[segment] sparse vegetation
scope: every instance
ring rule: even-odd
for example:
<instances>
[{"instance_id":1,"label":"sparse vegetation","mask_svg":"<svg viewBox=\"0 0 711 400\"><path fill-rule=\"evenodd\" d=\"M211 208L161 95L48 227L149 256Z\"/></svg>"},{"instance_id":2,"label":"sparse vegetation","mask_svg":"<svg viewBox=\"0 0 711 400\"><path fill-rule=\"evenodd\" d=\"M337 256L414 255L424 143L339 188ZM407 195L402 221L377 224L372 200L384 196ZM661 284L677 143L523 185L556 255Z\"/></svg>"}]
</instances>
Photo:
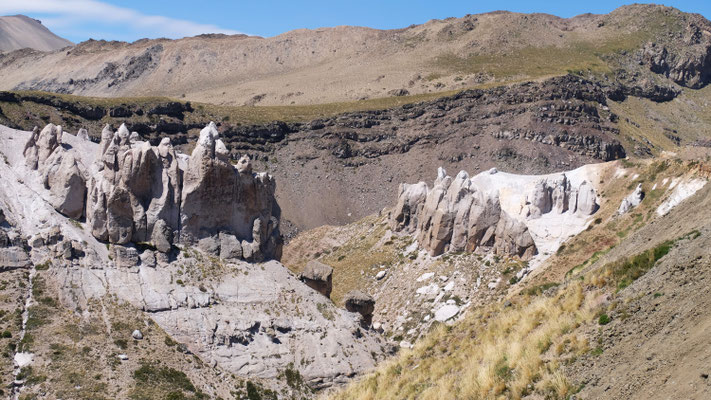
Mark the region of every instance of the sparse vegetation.
<instances>
[{"instance_id":1,"label":"sparse vegetation","mask_svg":"<svg viewBox=\"0 0 711 400\"><path fill-rule=\"evenodd\" d=\"M161 366L147 363L143 363L138 369L133 372L133 377L136 382L136 386L130 396L133 399L138 400L159 398L161 393L165 393L163 396L168 399L207 399L207 396L197 389L184 372L175 369L170 367Z\"/></svg>"}]
</instances>

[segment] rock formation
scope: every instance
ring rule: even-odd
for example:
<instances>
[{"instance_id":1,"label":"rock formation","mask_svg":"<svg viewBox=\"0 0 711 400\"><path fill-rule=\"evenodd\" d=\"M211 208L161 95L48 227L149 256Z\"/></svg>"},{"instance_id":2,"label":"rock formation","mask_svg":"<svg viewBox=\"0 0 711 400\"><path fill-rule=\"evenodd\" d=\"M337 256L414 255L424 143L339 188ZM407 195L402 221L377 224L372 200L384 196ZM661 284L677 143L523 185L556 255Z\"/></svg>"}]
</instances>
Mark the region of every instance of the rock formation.
<instances>
[{"instance_id":1,"label":"rock formation","mask_svg":"<svg viewBox=\"0 0 711 400\"><path fill-rule=\"evenodd\" d=\"M332 290L332 282L333 268L316 260L310 260L301 273L300 278L306 285L317 291L327 297L330 297Z\"/></svg>"},{"instance_id":2,"label":"rock formation","mask_svg":"<svg viewBox=\"0 0 711 400\"><path fill-rule=\"evenodd\" d=\"M44 162L50 155L62 142L62 128L53 124L49 124L40 132L36 126L33 130L32 134L27 142L23 153L25 157L27 166L31 169L37 170L39 164Z\"/></svg>"},{"instance_id":3,"label":"rock formation","mask_svg":"<svg viewBox=\"0 0 711 400\"><path fill-rule=\"evenodd\" d=\"M211 123L202 130L198 143L190 158L177 154L168 138L164 138L158 146L152 146L123 125L114 133L108 125L103 129L95 165L85 167L62 144L62 128L49 123L40 133L35 128L24 149L25 163L32 169L38 170L45 188L50 191L50 202L56 210L78 220L85 212L93 237L119 245L143 242L151 243L159 252L168 253L174 244L197 245L227 260L259 261L280 256L279 211L274 200L275 181L265 173L253 174L250 159L244 156L235 167L230 163L227 148L220 139L215 124ZM77 138L87 137L86 132L78 132Z\"/></svg>"},{"instance_id":4,"label":"rock formation","mask_svg":"<svg viewBox=\"0 0 711 400\"><path fill-rule=\"evenodd\" d=\"M74 156L66 151L62 144L62 128L53 124L49 124L40 132L35 129L27 142L23 153L28 167L39 171L44 187L50 191L50 202L55 209L68 217L77 219L83 216L86 193L86 186L85 175Z\"/></svg>"},{"instance_id":5,"label":"rock formation","mask_svg":"<svg viewBox=\"0 0 711 400\"><path fill-rule=\"evenodd\" d=\"M347 293L344 299L346 310L359 313L362 317L362 324L365 326L370 326L372 319L372 315L375 309L375 301L372 296L359 290L354 290Z\"/></svg>"},{"instance_id":6,"label":"rock formation","mask_svg":"<svg viewBox=\"0 0 711 400\"><path fill-rule=\"evenodd\" d=\"M201 131L198 143L188 161L184 174L181 202L180 238L182 242L192 243L221 232L229 233L240 241L242 257L247 260L259 261L265 257L278 257L280 250L280 241L278 227L279 214L274 201L275 181L266 173L253 174L248 156L239 160L236 167L230 164L226 147L220 139L215 125L212 123Z\"/></svg>"},{"instance_id":7,"label":"rock formation","mask_svg":"<svg viewBox=\"0 0 711 400\"><path fill-rule=\"evenodd\" d=\"M61 128L50 126L42 132L22 132L0 126L0 143L8 157L0 162L0 271L35 267L56 294L57 308L93 313L92 302L109 297L143 312L188 352L224 372L248 379L255 379L277 389L283 386L282 372L288 368L298 369L305 385L317 389L345 383L355 375L371 369L381 357L385 344L379 333L362 329L362 317L335 306L331 301L307 286L277 261L247 262L279 256L278 210L273 197L274 181L269 175L254 173L249 158L244 157L233 167L214 125L204 128L200 142L190 157L176 153L167 138L157 146L131 138L124 125L115 132L106 127L98 144L73 135L61 135ZM56 170L74 170L61 164L73 160L71 166L87 177L86 222L72 221L51 205L52 191L43 189L44 180L52 187L61 176ZM372 313L372 305L362 304L362 312ZM184 252L173 251L174 245L183 246ZM322 279L330 285L330 270ZM221 256L229 265L210 255Z\"/></svg>"},{"instance_id":8,"label":"rock formation","mask_svg":"<svg viewBox=\"0 0 711 400\"><path fill-rule=\"evenodd\" d=\"M134 145L130 143L128 129L123 125L111 136L110 130L104 129L100 145L101 151L97 167L99 172L89 180L89 195L87 203L87 220L91 227L93 235L98 239L117 244L126 244L130 242L150 242L165 251L171 248L164 243L172 243L173 233L179 229L181 171L178 167L177 155L170 144L169 140L164 141L156 148L145 142Z\"/></svg>"},{"instance_id":9,"label":"rock formation","mask_svg":"<svg viewBox=\"0 0 711 400\"><path fill-rule=\"evenodd\" d=\"M497 253L529 259L537 253L537 247L529 230L530 221L538 219L547 214L573 214L585 216L593 214L598 208L595 190L589 182L583 181L575 188L565 174L539 179L532 177L525 179L532 182L529 188L519 185L515 190L525 193L520 207L507 210L502 209L499 187L491 181L498 172L494 169L472 178L463 170L454 178L446 175L446 171L440 168L432 189L424 181L413 185L401 184L399 192L398 201L390 217L390 225L393 230L414 235L421 247L429 251L433 257L448 251L474 251L481 247L491 248Z\"/></svg>"},{"instance_id":10,"label":"rock formation","mask_svg":"<svg viewBox=\"0 0 711 400\"><path fill-rule=\"evenodd\" d=\"M516 223L507 217L502 218L502 212L497 193L487 191L476 186L465 171L461 171L455 178L447 176L445 170L441 168L431 190L424 182L413 185L401 184L398 203L392 214L391 221L391 228L396 231L405 231L415 235L420 245L434 256L439 255L446 251L473 251L481 246L494 246L502 251L506 249L516 249L517 255L532 256L536 251L532 239L525 226Z\"/></svg>"},{"instance_id":11,"label":"rock formation","mask_svg":"<svg viewBox=\"0 0 711 400\"><path fill-rule=\"evenodd\" d=\"M623 199L618 210L618 214L624 214L628 212L633 208L637 207L641 202L644 198L645 194L642 189L642 185L639 183L635 190L629 195Z\"/></svg>"}]
</instances>

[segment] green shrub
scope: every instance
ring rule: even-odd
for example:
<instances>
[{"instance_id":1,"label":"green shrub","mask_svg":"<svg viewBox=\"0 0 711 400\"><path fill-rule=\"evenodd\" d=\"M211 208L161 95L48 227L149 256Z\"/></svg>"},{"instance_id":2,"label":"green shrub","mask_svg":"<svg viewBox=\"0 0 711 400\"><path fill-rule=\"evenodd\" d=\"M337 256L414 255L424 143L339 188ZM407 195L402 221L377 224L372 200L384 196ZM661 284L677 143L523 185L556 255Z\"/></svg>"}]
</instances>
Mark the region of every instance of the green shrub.
<instances>
[{"instance_id":1,"label":"green shrub","mask_svg":"<svg viewBox=\"0 0 711 400\"><path fill-rule=\"evenodd\" d=\"M612 271L613 282L619 291L625 288L652 268L656 262L669 253L675 241L666 241L652 249L647 250L641 253L623 260L609 264L605 268Z\"/></svg>"},{"instance_id":2,"label":"green shrub","mask_svg":"<svg viewBox=\"0 0 711 400\"><path fill-rule=\"evenodd\" d=\"M604 313L599 316L598 321L599 325L607 325L610 321L611 323L611 319L606 313L605 315Z\"/></svg>"},{"instance_id":3,"label":"green shrub","mask_svg":"<svg viewBox=\"0 0 711 400\"><path fill-rule=\"evenodd\" d=\"M143 363L133 374L134 379L139 382L144 384L159 385L164 385L190 392L196 392L196 389L185 373L169 367L162 367Z\"/></svg>"}]
</instances>

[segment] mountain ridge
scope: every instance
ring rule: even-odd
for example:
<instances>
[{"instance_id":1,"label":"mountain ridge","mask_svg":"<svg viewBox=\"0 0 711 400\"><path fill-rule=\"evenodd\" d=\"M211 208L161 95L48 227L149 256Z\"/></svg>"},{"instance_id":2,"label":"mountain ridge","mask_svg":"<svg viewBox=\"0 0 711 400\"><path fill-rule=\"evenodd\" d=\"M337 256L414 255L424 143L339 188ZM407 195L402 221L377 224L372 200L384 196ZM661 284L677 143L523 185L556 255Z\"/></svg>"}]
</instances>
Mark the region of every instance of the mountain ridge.
<instances>
[{"instance_id":1,"label":"mountain ridge","mask_svg":"<svg viewBox=\"0 0 711 400\"><path fill-rule=\"evenodd\" d=\"M162 96L229 105L279 105L328 103L462 89L484 83L493 84L529 80L575 72L615 81L650 80L649 84L657 84L655 74L667 76L683 87L704 85L709 77L696 77L698 64L707 64L709 22L700 16L657 5L634 5L619 8L609 14L576 16L568 19L543 14L491 13L441 20L431 20L424 24L391 30L347 26L328 28L294 30L271 38L211 35L173 40L165 39L140 40L132 43L95 41L82 42L67 52L40 54L17 52L3 56L0 69L4 75L0 89L37 90L100 97L140 96ZM616 74L622 69L633 76ZM656 47L646 48L644 43L655 43ZM677 66L684 67L684 73L675 70ZM683 43L682 47L666 45ZM512 63L518 58L524 63Z\"/></svg>"},{"instance_id":2,"label":"mountain ridge","mask_svg":"<svg viewBox=\"0 0 711 400\"><path fill-rule=\"evenodd\" d=\"M52 51L75 45L73 43L54 34L38 20L22 15L0 16L0 52L6 52L29 48L39 51Z\"/></svg>"}]
</instances>

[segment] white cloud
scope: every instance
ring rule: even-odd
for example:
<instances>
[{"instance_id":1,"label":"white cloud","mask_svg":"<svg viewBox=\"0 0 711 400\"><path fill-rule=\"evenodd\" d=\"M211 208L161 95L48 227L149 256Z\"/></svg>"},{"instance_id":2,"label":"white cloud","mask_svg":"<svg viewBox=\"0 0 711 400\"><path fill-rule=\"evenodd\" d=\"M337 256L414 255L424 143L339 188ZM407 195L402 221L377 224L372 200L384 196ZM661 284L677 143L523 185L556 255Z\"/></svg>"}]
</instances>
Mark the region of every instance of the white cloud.
<instances>
[{"instance_id":1,"label":"white cloud","mask_svg":"<svg viewBox=\"0 0 711 400\"><path fill-rule=\"evenodd\" d=\"M132 38L136 39L145 37L154 38L160 37L175 38L211 33L237 34L242 32L228 29L224 29L214 25L197 23L190 21L155 15L147 15L135 10L118 6L95 0L0 0L0 15L21 14L41 14L43 24L58 33L66 29L72 32L72 36L80 36L84 35L98 39L123 39ZM96 37L92 30L82 28L84 24L105 26L101 31L114 30L105 28L111 27L121 29L116 37Z\"/></svg>"}]
</instances>

